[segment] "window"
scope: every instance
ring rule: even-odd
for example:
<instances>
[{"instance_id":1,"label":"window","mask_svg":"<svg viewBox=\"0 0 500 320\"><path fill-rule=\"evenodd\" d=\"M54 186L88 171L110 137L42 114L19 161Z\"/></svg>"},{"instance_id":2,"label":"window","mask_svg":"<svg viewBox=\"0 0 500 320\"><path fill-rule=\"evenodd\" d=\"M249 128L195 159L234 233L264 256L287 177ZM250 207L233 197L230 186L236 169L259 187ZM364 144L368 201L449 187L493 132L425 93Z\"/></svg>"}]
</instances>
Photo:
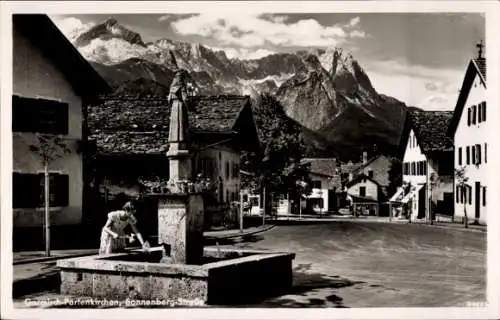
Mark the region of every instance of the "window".
<instances>
[{"instance_id":1,"label":"window","mask_svg":"<svg viewBox=\"0 0 500 320\"><path fill-rule=\"evenodd\" d=\"M420 161L416 163L416 173L417 175L421 175L421 163Z\"/></svg>"},{"instance_id":2,"label":"window","mask_svg":"<svg viewBox=\"0 0 500 320\"><path fill-rule=\"evenodd\" d=\"M425 161L423 161L424 169L424 175L427 175L427 162Z\"/></svg>"},{"instance_id":3,"label":"window","mask_svg":"<svg viewBox=\"0 0 500 320\"><path fill-rule=\"evenodd\" d=\"M233 163L232 172L232 176L233 178L237 178L239 174L239 165L237 163Z\"/></svg>"},{"instance_id":4,"label":"window","mask_svg":"<svg viewBox=\"0 0 500 320\"><path fill-rule=\"evenodd\" d=\"M225 172L226 179L227 181L230 177L230 165L229 161L226 161Z\"/></svg>"},{"instance_id":5,"label":"window","mask_svg":"<svg viewBox=\"0 0 500 320\"><path fill-rule=\"evenodd\" d=\"M483 206L486 206L486 187L481 188L483 189L483 197L482 202L483 200Z\"/></svg>"},{"instance_id":6,"label":"window","mask_svg":"<svg viewBox=\"0 0 500 320\"><path fill-rule=\"evenodd\" d=\"M485 142L484 147L484 162L487 163L487 145Z\"/></svg>"},{"instance_id":7,"label":"window","mask_svg":"<svg viewBox=\"0 0 500 320\"><path fill-rule=\"evenodd\" d=\"M15 132L26 132L56 134L68 134L68 104L56 101L44 99L37 99L20 97L14 95L12 101L12 130Z\"/></svg>"},{"instance_id":8,"label":"window","mask_svg":"<svg viewBox=\"0 0 500 320\"><path fill-rule=\"evenodd\" d=\"M415 175L416 173L416 166L415 162L412 162L411 164L412 166L411 171L411 175Z\"/></svg>"},{"instance_id":9,"label":"window","mask_svg":"<svg viewBox=\"0 0 500 320\"><path fill-rule=\"evenodd\" d=\"M366 195L366 188L365 186L361 186L359 189L359 193L360 197L365 197Z\"/></svg>"},{"instance_id":10,"label":"window","mask_svg":"<svg viewBox=\"0 0 500 320\"><path fill-rule=\"evenodd\" d=\"M476 124L477 110L475 109L477 109L476 105L473 105L472 108L472 124Z\"/></svg>"},{"instance_id":11,"label":"window","mask_svg":"<svg viewBox=\"0 0 500 320\"><path fill-rule=\"evenodd\" d=\"M458 151L458 165L462 165L462 147L459 147L457 153Z\"/></svg>"},{"instance_id":12,"label":"window","mask_svg":"<svg viewBox=\"0 0 500 320\"><path fill-rule=\"evenodd\" d=\"M466 148L466 164L469 165L470 163L470 148L468 145Z\"/></svg>"},{"instance_id":13,"label":"window","mask_svg":"<svg viewBox=\"0 0 500 320\"><path fill-rule=\"evenodd\" d=\"M458 186L456 186L456 203L459 203L460 201L460 187Z\"/></svg>"},{"instance_id":14,"label":"window","mask_svg":"<svg viewBox=\"0 0 500 320\"><path fill-rule=\"evenodd\" d=\"M36 208L44 206L44 174L35 174L13 173L13 208ZM68 206L69 202L69 176L64 174L50 173L49 178L50 189L49 202L51 207L61 207Z\"/></svg>"},{"instance_id":15,"label":"window","mask_svg":"<svg viewBox=\"0 0 500 320\"><path fill-rule=\"evenodd\" d=\"M476 164L476 147L474 146L472 146L472 158L471 160L472 164Z\"/></svg>"},{"instance_id":16,"label":"window","mask_svg":"<svg viewBox=\"0 0 500 320\"><path fill-rule=\"evenodd\" d=\"M312 181L312 188L317 189L321 189L321 181Z\"/></svg>"},{"instance_id":17,"label":"window","mask_svg":"<svg viewBox=\"0 0 500 320\"><path fill-rule=\"evenodd\" d=\"M471 124L471 109L469 106L468 111L468 116L467 123L469 127Z\"/></svg>"},{"instance_id":18,"label":"window","mask_svg":"<svg viewBox=\"0 0 500 320\"><path fill-rule=\"evenodd\" d=\"M369 178L373 178L373 170L369 170L368 172L368 176Z\"/></svg>"}]
</instances>

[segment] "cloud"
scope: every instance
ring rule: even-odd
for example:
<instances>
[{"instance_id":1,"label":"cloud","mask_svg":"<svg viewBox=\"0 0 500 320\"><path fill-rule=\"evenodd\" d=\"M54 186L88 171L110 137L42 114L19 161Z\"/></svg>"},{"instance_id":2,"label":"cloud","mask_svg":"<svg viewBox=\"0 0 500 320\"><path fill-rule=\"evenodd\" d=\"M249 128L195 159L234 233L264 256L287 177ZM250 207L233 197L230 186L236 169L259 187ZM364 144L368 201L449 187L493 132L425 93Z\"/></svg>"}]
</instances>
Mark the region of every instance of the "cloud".
<instances>
[{"instance_id":1,"label":"cloud","mask_svg":"<svg viewBox=\"0 0 500 320\"><path fill-rule=\"evenodd\" d=\"M402 61L396 60L387 61L369 62L365 65L366 71L371 80L374 87L378 92L392 96L404 102L409 105L419 107L425 110L453 110L463 76L463 70L445 69L439 69L416 65L410 65Z\"/></svg>"},{"instance_id":2,"label":"cloud","mask_svg":"<svg viewBox=\"0 0 500 320\"><path fill-rule=\"evenodd\" d=\"M291 23L287 23L288 17L281 15L270 15L223 13L214 14L201 14L176 21L171 23L173 30L182 36L195 35L210 38L224 45L234 45L247 48L260 47L267 45L286 47L329 47L341 44L352 38L365 37L365 32L354 28L359 22L359 18L352 19L348 25L334 25L324 26L314 19L304 19Z\"/></svg>"},{"instance_id":3,"label":"cloud","mask_svg":"<svg viewBox=\"0 0 500 320\"><path fill-rule=\"evenodd\" d=\"M50 18L54 23L60 30L70 41L73 41L81 34L91 28L95 24L91 23L83 23L80 19L73 17L50 16Z\"/></svg>"},{"instance_id":4,"label":"cloud","mask_svg":"<svg viewBox=\"0 0 500 320\"><path fill-rule=\"evenodd\" d=\"M349 26L353 27L359 24L360 20L360 18L358 17L354 17L356 18L351 19L349 23Z\"/></svg>"}]
</instances>

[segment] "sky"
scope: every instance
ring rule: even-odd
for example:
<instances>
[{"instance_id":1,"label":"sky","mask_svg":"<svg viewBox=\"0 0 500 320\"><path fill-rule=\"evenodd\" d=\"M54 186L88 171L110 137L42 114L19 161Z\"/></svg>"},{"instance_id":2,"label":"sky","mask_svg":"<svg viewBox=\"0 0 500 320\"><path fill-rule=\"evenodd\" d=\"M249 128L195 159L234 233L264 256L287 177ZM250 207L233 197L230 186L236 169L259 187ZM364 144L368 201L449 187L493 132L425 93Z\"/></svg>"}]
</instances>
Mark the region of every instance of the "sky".
<instances>
[{"instance_id":1,"label":"sky","mask_svg":"<svg viewBox=\"0 0 500 320\"><path fill-rule=\"evenodd\" d=\"M120 24L140 34L145 43L163 38L200 43L211 48L224 49L229 57L256 58L275 52L290 52L311 48L340 47L350 52L367 73L377 91L396 98L412 106L420 107L426 110L453 110L468 61L477 56L477 43L485 38L485 17L478 13L303 13L299 14L265 13L259 14L242 12L237 14L218 13L186 14L132 14L100 15L60 15L51 17L58 27L69 37L81 30L102 22L110 17L117 19Z\"/></svg>"}]
</instances>

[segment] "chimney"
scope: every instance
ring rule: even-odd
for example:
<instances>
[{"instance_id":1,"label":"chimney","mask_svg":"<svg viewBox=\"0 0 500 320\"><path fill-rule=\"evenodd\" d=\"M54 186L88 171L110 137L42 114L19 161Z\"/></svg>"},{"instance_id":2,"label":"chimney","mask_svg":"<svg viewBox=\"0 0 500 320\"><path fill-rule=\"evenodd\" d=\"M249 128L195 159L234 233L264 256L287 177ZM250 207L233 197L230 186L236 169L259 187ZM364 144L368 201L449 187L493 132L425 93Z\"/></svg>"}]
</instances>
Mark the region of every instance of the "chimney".
<instances>
[{"instance_id":1,"label":"chimney","mask_svg":"<svg viewBox=\"0 0 500 320\"><path fill-rule=\"evenodd\" d=\"M367 163L367 153L365 150L363 153L362 159L362 163L365 164Z\"/></svg>"}]
</instances>

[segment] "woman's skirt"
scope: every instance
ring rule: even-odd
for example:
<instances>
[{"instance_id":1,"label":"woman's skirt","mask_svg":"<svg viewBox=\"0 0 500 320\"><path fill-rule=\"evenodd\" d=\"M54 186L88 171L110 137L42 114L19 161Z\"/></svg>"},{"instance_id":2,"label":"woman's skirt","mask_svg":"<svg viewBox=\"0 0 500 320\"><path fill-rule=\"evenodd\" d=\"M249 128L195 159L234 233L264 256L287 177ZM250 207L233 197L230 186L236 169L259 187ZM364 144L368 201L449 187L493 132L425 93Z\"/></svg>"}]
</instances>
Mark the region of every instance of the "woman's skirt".
<instances>
[{"instance_id":1,"label":"woman's skirt","mask_svg":"<svg viewBox=\"0 0 500 320\"><path fill-rule=\"evenodd\" d=\"M124 251L124 250L126 246L126 240L122 234L119 234L119 237L115 239L108 233L104 230L103 229L101 235L100 244L99 255L103 255L108 254L120 252Z\"/></svg>"}]
</instances>

